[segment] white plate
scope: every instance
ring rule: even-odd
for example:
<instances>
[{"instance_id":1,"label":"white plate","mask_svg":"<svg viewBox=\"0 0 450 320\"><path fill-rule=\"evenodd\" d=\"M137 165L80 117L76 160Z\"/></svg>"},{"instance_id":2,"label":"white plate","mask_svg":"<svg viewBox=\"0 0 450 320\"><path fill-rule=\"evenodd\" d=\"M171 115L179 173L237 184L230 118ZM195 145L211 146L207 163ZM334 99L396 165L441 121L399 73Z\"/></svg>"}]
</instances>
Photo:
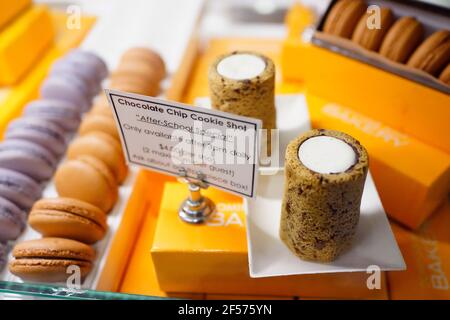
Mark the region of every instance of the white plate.
<instances>
[{"instance_id":1,"label":"white plate","mask_svg":"<svg viewBox=\"0 0 450 320\"><path fill-rule=\"evenodd\" d=\"M278 145L275 143L276 139L272 141L273 147L274 148L278 147L279 153L272 153L271 162L271 166L265 166L260 163L259 170L260 174L265 175L275 174L277 172L284 170L284 159L285 151L289 142L295 138L301 133L311 129L309 114L306 105L305 95L294 94L290 95L277 95L275 103L276 105L277 119L276 123L278 131L279 141ZM211 108L211 103L209 97L202 97L195 99L195 105L205 108Z\"/></svg>"},{"instance_id":2,"label":"white plate","mask_svg":"<svg viewBox=\"0 0 450 320\"><path fill-rule=\"evenodd\" d=\"M382 270L404 270L406 266L391 229L374 184L370 172L367 177L362 199L360 219L354 241L350 250L340 256L332 263L318 263L303 261L294 255L279 238L279 227L284 186L284 173L280 172L276 175L260 176L257 188L257 198L252 200L244 199L244 206L247 216L247 231L249 262L250 276L254 278L290 275L365 271L369 266L376 265Z\"/></svg>"}]
</instances>

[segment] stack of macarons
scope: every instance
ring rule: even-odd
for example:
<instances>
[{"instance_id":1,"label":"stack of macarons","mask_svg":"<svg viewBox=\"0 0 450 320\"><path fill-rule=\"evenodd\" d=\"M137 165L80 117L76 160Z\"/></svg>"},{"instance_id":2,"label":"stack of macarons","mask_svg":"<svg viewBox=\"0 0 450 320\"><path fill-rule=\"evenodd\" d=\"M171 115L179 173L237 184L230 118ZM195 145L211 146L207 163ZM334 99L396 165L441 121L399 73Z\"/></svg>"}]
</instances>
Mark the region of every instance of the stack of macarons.
<instances>
[{"instance_id":1,"label":"stack of macarons","mask_svg":"<svg viewBox=\"0 0 450 320\"><path fill-rule=\"evenodd\" d=\"M70 145L67 152L67 161L60 165L55 175L55 186L59 196L73 198L87 202L107 213L114 207L118 197L118 186L125 180L127 173L127 168L114 118L106 97L103 93L96 100L92 109L84 118L79 129L79 135ZM110 80L110 87L118 90L122 90L141 94L154 95L158 93L161 80L166 76L165 65L161 57L153 50L137 46L126 51L121 58L117 70L112 73Z\"/></svg>"},{"instance_id":2,"label":"stack of macarons","mask_svg":"<svg viewBox=\"0 0 450 320\"><path fill-rule=\"evenodd\" d=\"M74 50L53 64L49 75L42 84L40 90L40 98L27 104L23 116L11 122L4 133L4 141L0 142L0 241L7 241L17 239L26 224L27 213L35 201L40 198L44 183L53 176L59 160L64 153L67 146L68 139L78 127L83 113L90 108L94 96L100 90L101 84L108 72L105 64L99 57L92 53L80 50Z\"/></svg>"},{"instance_id":3,"label":"stack of macarons","mask_svg":"<svg viewBox=\"0 0 450 320\"><path fill-rule=\"evenodd\" d=\"M28 221L31 227L41 234L43 238L19 243L13 250L14 259L10 263L9 268L12 273L25 280L52 282L67 280L66 268L70 265L77 265L82 271L82 277L86 276L92 268L95 256L94 244L104 238L107 231L107 215L114 206L118 198L119 185L125 180L128 171L114 118L105 95L101 94L95 99L93 109L83 117L76 137L69 145L66 152L66 160L57 167L53 182L59 197L42 199L34 204L29 215ZM118 70L111 79L111 88L143 94L157 93L149 89L157 86L159 91L159 83L165 74L165 68L161 58L150 49L134 48L127 51L123 56ZM62 69L69 68L58 66Z\"/></svg>"},{"instance_id":4,"label":"stack of macarons","mask_svg":"<svg viewBox=\"0 0 450 320\"><path fill-rule=\"evenodd\" d=\"M325 33L348 39L368 50L376 52L388 59L395 62L405 64L409 67L421 70L439 79L450 86L450 30L437 30L423 41L426 27L414 17L406 16L396 19L391 9L386 7L380 7L380 26L373 27L373 11L367 11L367 4L362 0L339 0L332 7L325 21L323 29Z\"/></svg>"}]
</instances>

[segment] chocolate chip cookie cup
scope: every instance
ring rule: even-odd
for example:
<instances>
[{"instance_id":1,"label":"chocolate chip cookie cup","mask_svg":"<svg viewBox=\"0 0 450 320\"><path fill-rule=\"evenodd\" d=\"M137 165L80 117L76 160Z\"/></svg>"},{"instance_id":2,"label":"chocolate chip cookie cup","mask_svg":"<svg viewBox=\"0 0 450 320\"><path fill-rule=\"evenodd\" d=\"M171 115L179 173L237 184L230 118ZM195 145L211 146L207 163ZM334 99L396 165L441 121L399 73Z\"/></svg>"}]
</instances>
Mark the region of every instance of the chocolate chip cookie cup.
<instances>
[{"instance_id":1,"label":"chocolate chip cookie cup","mask_svg":"<svg viewBox=\"0 0 450 320\"><path fill-rule=\"evenodd\" d=\"M210 66L208 78L211 102L214 109L239 115L260 119L263 123L263 128L268 130L276 128L275 91L275 67L273 62L269 58L254 52L239 51L218 57L216 61ZM270 130L267 134L269 155L271 150L270 137Z\"/></svg>"},{"instance_id":2,"label":"chocolate chip cookie cup","mask_svg":"<svg viewBox=\"0 0 450 320\"><path fill-rule=\"evenodd\" d=\"M365 181L368 169L368 155L366 150L357 140L342 132L318 129L309 131L290 142L286 151L285 174L285 184L280 225L280 238L295 255L305 260L324 262L329 262L335 260L343 252L350 247L359 221L361 200Z\"/></svg>"}]
</instances>

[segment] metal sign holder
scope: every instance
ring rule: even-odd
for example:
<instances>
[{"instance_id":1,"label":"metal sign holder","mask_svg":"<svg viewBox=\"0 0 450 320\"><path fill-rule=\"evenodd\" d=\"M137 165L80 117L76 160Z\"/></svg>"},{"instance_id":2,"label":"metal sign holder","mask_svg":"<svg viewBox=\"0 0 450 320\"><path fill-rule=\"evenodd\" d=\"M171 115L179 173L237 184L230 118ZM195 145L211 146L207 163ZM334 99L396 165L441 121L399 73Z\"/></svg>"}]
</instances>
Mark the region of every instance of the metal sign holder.
<instances>
[{"instance_id":1,"label":"metal sign holder","mask_svg":"<svg viewBox=\"0 0 450 320\"><path fill-rule=\"evenodd\" d=\"M204 180L205 176L202 172L197 172L197 178L189 178L185 169L181 167L180 171L178 181L188 185L189 196L181 205L179 211L179 217L185 222L193 224L200 224L206 221L215 210L215 204L208 198L201 195L201 189L206 189L210 186Z\"/></svg>"}]
</instances>

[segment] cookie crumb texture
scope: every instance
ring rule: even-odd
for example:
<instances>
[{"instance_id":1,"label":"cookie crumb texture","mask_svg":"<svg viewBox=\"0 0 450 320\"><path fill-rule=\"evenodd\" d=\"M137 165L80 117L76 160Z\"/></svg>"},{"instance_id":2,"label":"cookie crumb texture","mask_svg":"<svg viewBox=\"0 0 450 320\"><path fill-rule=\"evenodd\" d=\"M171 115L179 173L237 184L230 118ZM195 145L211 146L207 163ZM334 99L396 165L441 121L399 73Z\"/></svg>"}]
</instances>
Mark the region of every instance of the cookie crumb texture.
<instances>
[{"instance_id":1,"label":"cookie crumb texture","mask_svg":"<svg viewBox=\"0 0 450 320\"><path fill-rule=\"evenodd\" d=\"M368 168L368 156L366 151L357 140L346 134L337 131L321 130L312 130L290 142L286 152L285 187L280 226L280 238L295 255L305 260L324 262L329 262L334 260L343 252L351 246L359 219L361 199ZM309 138L323 135L329 136L341 139L353 147L358 156L356 164L344 172L336 174L321 174L311 171L302 164L298 157L298 150L301 144Z\"/></svg>"}]
</instances>

